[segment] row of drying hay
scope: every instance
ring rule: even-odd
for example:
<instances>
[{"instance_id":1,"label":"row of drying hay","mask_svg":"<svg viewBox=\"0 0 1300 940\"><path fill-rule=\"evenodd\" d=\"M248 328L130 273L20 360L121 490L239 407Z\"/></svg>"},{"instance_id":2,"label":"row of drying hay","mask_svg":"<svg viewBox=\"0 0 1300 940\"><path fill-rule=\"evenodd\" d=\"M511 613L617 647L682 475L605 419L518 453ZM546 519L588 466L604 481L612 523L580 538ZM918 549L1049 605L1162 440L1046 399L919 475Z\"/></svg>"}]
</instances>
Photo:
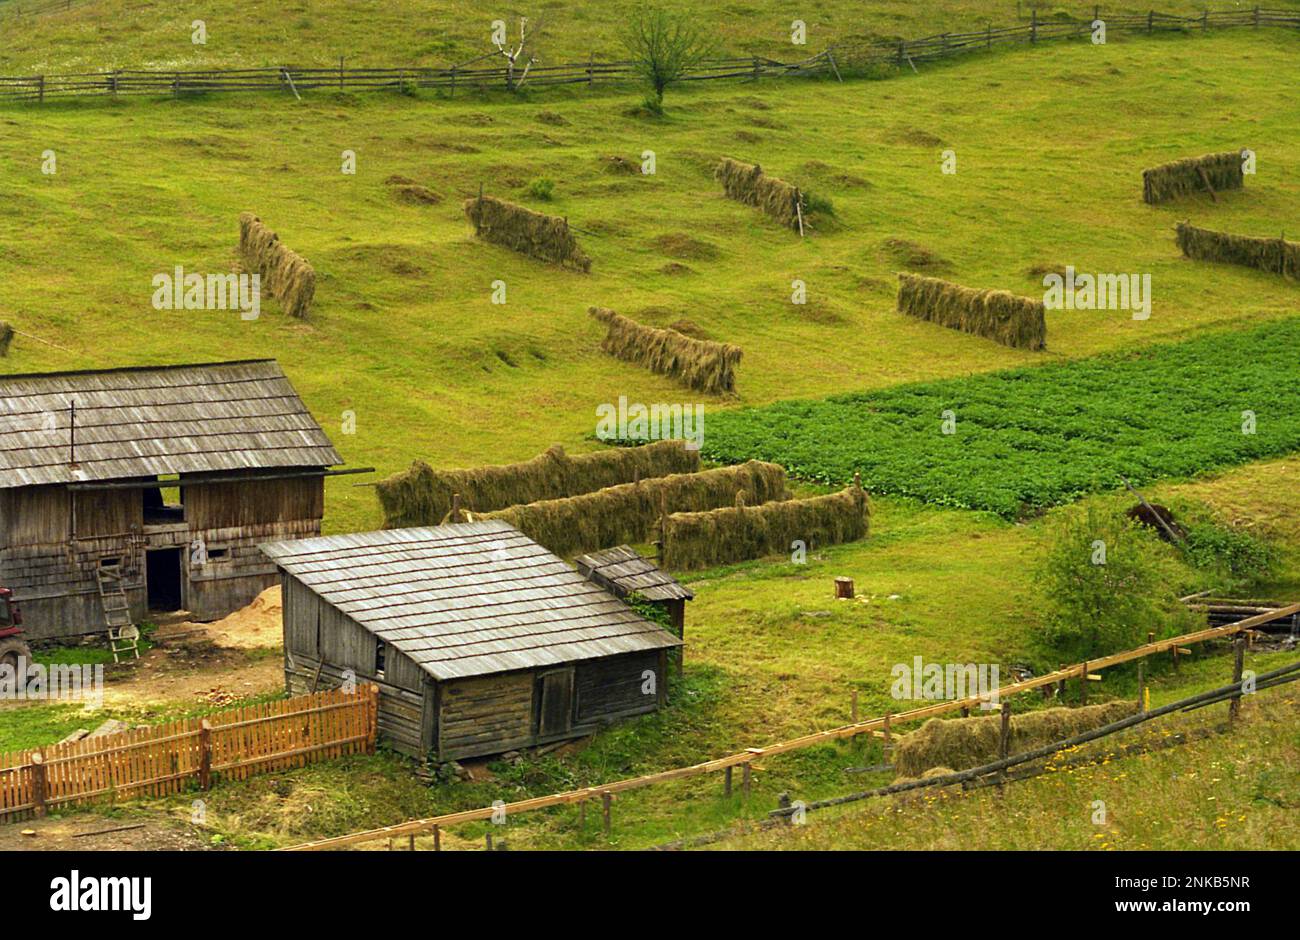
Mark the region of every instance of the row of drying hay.
<instances>
[{"instance_id":1,"label":"row of drying hay","mask_svg":"<svg viewBox=\"0 0 1300 940\"><path fill-rule=\"evenodd\" d=\"M988 716L952 719L932 719L916 731L902 736L897 740L893 754L894 769L901 778L919 778L932 768L941 767L959 771L982 766L1000 758L1001 714ZM1008 754L1017 754L1069 738L1120 720L1133 714L1137 706L1131 702L1118 701L1076 708L1058 707L1011 716Z\"/></svg>"},{"instance_id":2,"label":"row of drying hay","mask_svg":"<svg viewBox=\"0 0 1300 940\"><path fill-rule=\"evenodd\" d=\"M569 557L625 544L636 544L651 540L661 517L670 513L703 511L733 504L740 493L746 501L757 504L788 498L786 474L781 466L752 460L741 465L691 473L652 478L563 499L541 501L471 517L503 520L561 557Z\"/></svg>"},{"instance_id":3,"label":"row of drying hay","mask_svg":"<svg viewBox=\"0 0 1300 940\"><path fill-rule=\"evenodd\" d=\"M15 334L15 331L8 322L0 321L0 357L6 357Z\"/></svg>"},{"instance_id":4,"label":"row of drying hay","mask_svg":"<svg viewBox=\"0 0 1300 940\"><path fill-rule=\"evenodd\" d=\"M727 197L747 205L757 207L784 226L800 230L805 210L803 195L798 187L777 178L765 175L760 166L747 164L730 158L723 158L715 170L715 177L721 184Z\"/></svg>"},{"instance_id":5,"label":"row of drying hay","mask_svg":"<svg viewBox=\"0 0 1300 940\"><path fill-rule=\"evenodd\" d=\"M1152 168L1143 171L1143 200L1149 204L1156 204L1200 192L1212 192L1242 188L1244 183L1243 153L1231 151L1209 154L1193 158L1186 158Z\"/></svg>"},{"instance_id":6,"label":"row of drying hay","mask_svg":"<svg viewBox=\"0 0 1300 940\"><path fill-rule=\"evenodd\" d=\"M794 545L801 542L808 551L859 540L869 534L870 502L860 484L856 483L839 493L754 506L746 499L743 504L709 511L675 513L664 518L660 537L662 566L674 570L690 570L790 553Z\"/></svg>"},{"instance_id":7,"label":"row of drying hay","mask_svg":"<svg viewBox=\"0 0 1300 940\"><path fill-rule=\"evenodd\" d=\"M1181 221L1176 227L1178 244L1184 255L1189 259L1237 264L1292 277L1300 276L1300 243L1288 241L1281 237L1275 239L1239 235L1199 228Z\"/></svg>"},{"instance_id":8,"label":"row of drying hay","mask_svg":"<svg viewBox=\"0 0 1300 940\"><path fill-rule=\"evenodd\" d=\"M1046 309L1043 301L1019 296L1000 290L975 290L940 279L900 272L897 305L899 312L948 327L988 338L1007 346L1038 351L1046 347Z\"/></svg>"},{"instance_id":9,"label":"row of drying hay","mask_svg":"<svg viewBox=\"0 0 1300 940\"><path fill-rule=\"evenodd\" d=\"M619 359L646 367L656 373L670 377L695 390L715 394L730 394L735 392L735 370L742 357L742 351L738 346L690 337L674 329L645 326L606 308L592 307L588 310L592 317L606 325L607 333L601 345L603 351Z\"/></svg>"},{"instance_id":10,"label":"row of drying hay","mask_svg":"<svg viewBox=\"0 0 1300 940\"><path fill-rule=\"evenodd\" d=\"M377 483L377 492L385 517L386 529L439 524L447 518L457 495L465 509L486 512L543 500L562 499L642 479L697 472L700 464L699 451L687 449L683 441L668 440L635 447L612 448L570 458L558 443L536 457L520 463L456 470L435 470L422 461L416 461L408 470Z\"/></svg>"},{"instance_id":11,"label":"row of drying hay","mask_svg":"<svg viewBox=\"0 0 1300 940\"><path fill-rule=\"evenodd\" d=\"M307 318L315 294L316 274L311 265L301 256L285 246L263 222L250 211L240 214L240 229L239 252L245 269L260 276L261 285L275 297L284 311L290 315L299 318Z\"/></svg>"},{"instance_id":12,"label":"row of drying hay","mask_svg":"<svg viewBox=\"0 0 1300 940\"><path fill-rule=\"evenodd\" d=\"M569 266L585 272L590 271L592 261L580 248L565 218L550 216L498 198L481 194L464 202L464 211L474 226L476 236L510 249L550 263Z\"/></svg>"}]
</instances>

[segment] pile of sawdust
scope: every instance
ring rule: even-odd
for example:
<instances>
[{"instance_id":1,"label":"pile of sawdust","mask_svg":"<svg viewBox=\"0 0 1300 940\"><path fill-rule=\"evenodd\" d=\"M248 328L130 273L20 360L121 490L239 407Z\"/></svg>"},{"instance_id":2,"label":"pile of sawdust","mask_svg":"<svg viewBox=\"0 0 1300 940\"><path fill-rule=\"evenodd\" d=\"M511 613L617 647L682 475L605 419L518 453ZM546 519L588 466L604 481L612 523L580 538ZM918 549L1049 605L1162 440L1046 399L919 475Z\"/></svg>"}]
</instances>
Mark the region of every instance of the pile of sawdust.
<instances>
[{"instance_id":1,"label":"pile of sawdust","mask_svg":"<svg viewBox=\"0 0 1300 940\"><path fill-rule=\"evenodd\" d=\"M246 607L229 615L225 618L207 625L207 629L215 645L239 649L271 648L280 646L283 640L281 587L277 585L264 591Z\"/></svg>"}]
</instances>

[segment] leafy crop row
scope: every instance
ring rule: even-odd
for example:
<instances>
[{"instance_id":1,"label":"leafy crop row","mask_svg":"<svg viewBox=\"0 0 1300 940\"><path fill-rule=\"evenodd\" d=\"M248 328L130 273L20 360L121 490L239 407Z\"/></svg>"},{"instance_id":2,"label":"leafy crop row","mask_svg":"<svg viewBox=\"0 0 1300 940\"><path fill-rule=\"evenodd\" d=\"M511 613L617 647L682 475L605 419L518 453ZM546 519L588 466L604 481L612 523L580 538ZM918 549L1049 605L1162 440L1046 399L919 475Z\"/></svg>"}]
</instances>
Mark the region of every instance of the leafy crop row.
<instances>
[{"instance_id":1,"label":"leafy crop row","mask_svg":"<svg viewBox=\"0 0 1300 940\"><path fill-rule=\"evenodd\" d=\"M752 458L782 463L794 477L841 485L859 471L868 490L958 507L989 510L1012 519L1096 491L1122 486L1121 474L1137 485L1159 478L1182 477L1300 450L1300 319L1289 319L1246 330L1211 334L1177 343L1146 346L1137 352L909 385L818 400L784 402L709 416L703 451L711 459L734 463Z\"/></svg>"}]
</instances>

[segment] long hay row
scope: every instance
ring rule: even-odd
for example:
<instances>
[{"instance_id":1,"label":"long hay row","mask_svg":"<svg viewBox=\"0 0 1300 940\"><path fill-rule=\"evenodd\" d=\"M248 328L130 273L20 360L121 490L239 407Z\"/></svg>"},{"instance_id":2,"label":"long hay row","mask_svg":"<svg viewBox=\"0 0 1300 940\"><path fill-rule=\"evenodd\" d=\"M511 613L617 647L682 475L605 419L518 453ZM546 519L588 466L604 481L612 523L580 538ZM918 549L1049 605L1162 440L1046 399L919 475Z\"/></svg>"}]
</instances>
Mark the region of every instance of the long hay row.
<instances>
[{"instance_id":1,"label":"long hay row","mask_svg":"<svg viewBox=\"0 0 1300 940\"><path fill-rule=\"evenodd\" d=\"M311 265L301 256L284 245L275 234L250 211L240 214L240 231L239 252L245 269L259 274L262 286L271 292L285 312L296 318L307 318L316 288L316 274Z\"/></svg>"},{"instance_id":2,"label":"long hay row","mask_svg":"<svg viewBox=\"0 0 1300 940\"><path fill-rule=\"evenodd\" d=\"M464 201L464 210L468 219L474 224L476 236L510 249L550 263L569 266L589 273L592 261L580 248L565 219L546 215L494 197L481 195Z\"/></svg>"},{"instance_id":3,"label":"long hay row","mask_svg":"<svg viewBox=\"0 0 1300 940\"><path fill-rule=\"evenodd\" d=\"M794 542L802 541L808 550L859 540L869 533L870 505L866 492L855 484L839 493L805 499L769 503L765 505L739 505L710 511L677 513L666 517L662 531L661 564L670 570L687 570L790 553Z\"/></svg>"},{"instance_id":4,"label":"long hay row","mask_svg":"<svg viewBox=\"0 0 1300 940\"><path fill-rule=\"evenodd\" d=\"M1043 301L1014 295L1003 290L976 290L939 279L900 272L897 305L899 312L948 327L981 336L1012 347L1039 351L1046 347L1046 311Z\"/></svg>"},{"instance_id":5,"label":"long hay row","mask_svg":"<svg viewBox=\"0 0 1300 940\"><path fill-rule=\"evenodd\" d=\"M1206 193L1206 179L1215 192L1231 189L1241 189L1244 184L1243 161L1241 152L1232 151L1209 154L1194 158L1187 158L1152 168L1143 171L1143 200L1149 204L1156 204L1195 193Z\"/></svg>"},{"instance_id":6,"label":"long hay row","mask_svg":"<svg viewBox=\"0 0 1300 940\"><path fill-rule=\"evenodd\" d=\"M645 326L606 308L590 307L589 314L607 326L607 333L601 345L602 351L622 360L644 366L654 372L674 379L695 390L715 394L732 394L735 389L735 370L744 353L738 346L693 338L674 330Z\"/></svg>"},{"instance_id":7,"label":"long hay row","mask_svg":"<svg viewBox=\"0 0 1300 940\"><path fill-rule=\"evenodd\" d=\"M1184 255L1189 259L1237 264L1291 277L1300 276L1300 243L1291 242L1280 237L1276 239L1238 235L1199 228L1181 221L1176 227L1178 244Z\"/></svg>"},{"instance_id":8,"label":"long hay row","mask_svg":"<svg viewBox=\"0 0 1300 940\"><path fill-rule=\"evenodd\" d=\"M1001 715L958 719L931 719L916 731L899 737L893 755L894 770L900 777L919 778L930 768L943 767L958 771L986 764L998 759L1001 734ZM1133 715L1135 703L1119 701L1075 708L1054 708L1011 716L1009 754L1015 754L1070 737Z\"/></svg>"},{"instance_id":9,"label":"long hay row","mask_svg":"<svg viewBox=\"0 0 1300 940\"><path fill-rule=\"evenodd\" d=\"M764 175L760 166L747 164L728 158L723 158L715 170L715 177L722 185L726 196L742 203L759 208L766 214L785 226L798 230L800 212L807 213L802 194L798 188L780 179Z\"/></svg>"},{"instance_id":10,"label":"long hay row","mask_svg":"<svg viewBox=\"0 0 1300 940\"><path fill-rule=\"evenodd\" d=\"M440 524L452 509L454 495L460 494L462 507L476 512L487 512L527 503L569 497L643 479L698 471L700 460L698 450L688 450L682 441L670 440L634 447L612 448L570 458L558 443L540 455L522 463L456 470L435 470L422 461L416 461L410 469L377 483L377 494L384 512L386 529Z\"/></svg>"},{"instance_id":11,"label":"long hay row","mask_svg":"<svg viewBox=\"0 0 1300 940\"><path fill-rule=\"evenodd\" d=\"M740 494L747 502L758 503L787 498L785 469L775 464L752 461L741 465L698 472L646 479L634 484L623 484L570 498L541 501L473 517L504 520L556 554L566 558L619 545L640 543L650 540L663 513L706 510L733 504Z\"/></svg>"}]
</instances>

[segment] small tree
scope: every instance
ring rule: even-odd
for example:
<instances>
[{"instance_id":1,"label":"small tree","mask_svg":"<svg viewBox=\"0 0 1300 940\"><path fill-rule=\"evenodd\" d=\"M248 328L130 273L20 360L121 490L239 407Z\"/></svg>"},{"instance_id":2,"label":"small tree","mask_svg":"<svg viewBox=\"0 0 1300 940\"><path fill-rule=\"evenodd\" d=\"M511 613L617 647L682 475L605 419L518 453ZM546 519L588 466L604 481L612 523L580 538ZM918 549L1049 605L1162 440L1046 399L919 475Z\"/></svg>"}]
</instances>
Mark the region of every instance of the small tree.
<instances>
[{"instance_id":1,"label":"small tree","mask_svg":"<svg viewBox=\"0 0 1300 940\"><path fill-rule=\"evenodd\" d=\"M1049 534L1037 569L1038 581L1042 591L1044 611L1041 634L1050 646L1067 659L1081 660L1141 644L1149 631L1163 633L1188 626L1188 613L1177 601L1179 582L1187 573L1174 551L1151 530L1127 518L1120 507L1090 501L1084 506L1064 510Z\"/></svg>"},{"instance_id":2,"label":"small tree","mask_svg":"<svg viewBox=\"0 0 1300 940\"><path fill-rule=\"evenodd\" d=\"M643 6L633 15L624 43L635 71L651 88L655 97L646 101L656 111L661 111L665 90L680 81L687 72L712 54L714 47L704 28L688 15L668 11L658 7Z\"/></svg>"}]
</instances>

